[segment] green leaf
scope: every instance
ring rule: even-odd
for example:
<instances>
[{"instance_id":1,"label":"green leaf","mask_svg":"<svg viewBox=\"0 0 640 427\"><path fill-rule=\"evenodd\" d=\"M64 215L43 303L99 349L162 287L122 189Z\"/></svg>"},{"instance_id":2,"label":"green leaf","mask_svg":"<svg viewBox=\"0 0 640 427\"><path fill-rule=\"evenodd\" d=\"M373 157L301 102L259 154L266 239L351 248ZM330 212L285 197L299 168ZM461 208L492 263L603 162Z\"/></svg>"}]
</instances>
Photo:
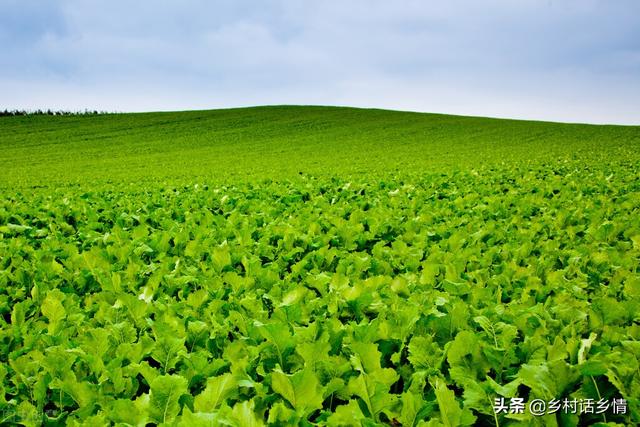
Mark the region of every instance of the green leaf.
<instances>
[{"instance_id":1,"label":"green leaf","mask_svg":"<svg viewBox=\"0 0 640 427\"><path fill-rule=\"evenodd\" d=\"M624 293L627 298L631 299L640 297L640 277L636 276L635 277L631 277L626 280L624 286ZM638 241L637 245L640 249L640 236L635 236Z\"/></svg>"},{"instance_id":2,"label":"green leaf","mask_svg":"<svg viewBox=\"0 0 640 427\"><path fill-rule=\"evenodd\" d=\"M285 365L286 356L294 349L296 342L289 331L288 326L277 322L271 322L264 324L256 321L254 323L258 328L261 334L268 343L272 345L276 353L277 361L281 367Z\"/></svg>"},{"instance_id":3,"label":"green leaf","mask_svg":"<svg viewBox=\"0 0 640 427\"><path fill-rule=\"evenodd\" d=\"M48 292L46 297L42 303L41 308L42 314L47 317L49 324L49 334L54 335L57 333L60 328L62 322L66 316L66 311L62 303L64 298L64 294L58 290L55 289Z\"/></svg>"},{"instance_id":4,"label":"green leaf","mask_svg":"<svg viewBox=\"0 0 640 427\"><path fill-rule=\"evenodd\" d=\"M350 344L355 353L351 359L353 365L356 370L360 372L359 376L353 378L349 381L348 388L349 392L361 398L364 402L372 417L376 420L380 413L392 406L396 400L396 396L389 394L390 388L398 379L398 374L391 368L381 368L380 359L381 355L376 345L371 343L361 343L358 342Z\"/></svg>"},{"instance_id":5,"label":"green leaf","mask_svg":"<svg viewBox=\"0 0 640 427\"><path fill-rule=\"evenodd\" d=\"M150 385L150 414L152 419L158 423L170 423L174 421L181 409L179 401L180 397L187 393L187 382L185 378L175 375L166 375L156 377Z\"/></svg>"},{"instance_id":6,"label":"green leaf","mask_svg":"<svg viewBox=\"0 0 640 427\"><path fill-rule=\"evenodd\" d=\"M5 407L6 403L7 403L6 398L5 377L6 379L7 373L7 369L5 365L4 364L0 364L0 407Z\"/></svg>"},{"instance_id":7,"label":"green leaf","mask_svg":"<svg viewBox=\"0 0 640 427\"><path fill-rule=\"evenodd\" d=\"M394 404L396 400L395 396L389 394L390 386L397 378L397 374L391 369L385 369L375 375L370 375L362 372L358 377L353 378L349 381L348 390L353 394L361 398L364 402L372 417L377 419L380 413Z\"/></svg>"},{"instance_id":8,"label":"green leaf","mask_svg":"<svg viewBox=\"0 0 640 427\"><path fill-rule=\"evenodd\" d=\"M479 341L477 335L468 330L463 330L458 333L448 348L447 353L447 360L451 366L462 365L466 365L466 357L470 358L472 361L477 362L481 360L481 357Z\"/></svg>"},{"instance_id":9,"label":"green leaf","mask_svg":"<svg viewBox=\"0 0 640 427\"><path fill-rule=\"evenodd\" d=\"M152 356L162 367L165 374L175 367L179 360L186 355L185 341L185 337L176 336L176 333L166 325L156 324L154 327L155 341L156 341L152 351Z\"/></svg>"},{"instance_id":10,"label":"green leaf","mask_svg":"<svg viewBox=\"0 0 640 427\"><path fill-rule=\"evenodd\" d=\"M53 380L49 387L61 390L70 396L78 405L80 409L84 408L92 404L95 400L97 396L93 388L96 387L87 381L78 381L73 371L67 371L62 380L57 379Z\"/></svg>"},{"instance_id":11,"label":"green leaf","mask_svg":"<svg viewBox=\"0 0 640 427\"><path fill-rule=\"evenodd\" d=\"M362 370L364 373L371 374L378 372L381 368L381 361L380 363L381 354L376 344L372 343L367 343L355 342L350 345L358 359L354 362L362 368L355 368Z\"/></svg>"},{"instance_id":12,"label":"green leaf","mask_svg":"<svg viewBox=\"0 0 640 427\"><path fill-rule=\"evenodd\" d=\"M278 401L270 406L269 411L269 415L267 421L268 424L273 425L295 425L300 424L300 418L294 410L284 401Z\"/></svg>"},{"instance_id":13,"label":"green leaf","mask_svg":"<svg viewBox=\"0 0 640 427\"><path fill-rule=\"evenodd\" d=\"M322 388L314 372L309 368L305 368L292 375L288 375L277 369L271 375L272 389L286 399L296 411L298 415L304 418L317 409L322 408L323 397L322 396Z\"/></svg>"},{"instance_id":14,"label":"green leaf","mask_svg":"<svg viewBox=\"0 0 640 427\"><path fill-rule=\"evenodd\" d=\"M402 407L399 420L401 421L403 427L412 427L416 425L419 420L418 416L425 404L425 403L422 397L416 393L408 391L403 393L401 397Z\"/></svg>"},{"instance_id":15,"label":"green leaf","mask_svg":"<svg viewBox=\"0 0 640 427\"><path fill-rule=\"evenodd\" d=\"M14 304L11 315L11 324L16 327L20 329L24 325L26 318L26 312L29 307L32 304L30 300L26 300L28 301L24 301Z\"/></svg>"},{"instance_id":16,"label":"green leaf","mask_svg":"<svg viewBox=\"0 0 640 427\"><path fill-rule=\"evenodd\" d=\"M592 332L589 337L589 338L581 340L581 344L578 353L578 364L582 364L586 361L588 353L593 343L597 337L596 333Z\"/></svg>"},{"instance_id":17,"label":"green leaf","mask_svg":"<svg viewBox=\"0 0 640 427\"><path fill-rule=\"evenodd\" d=\"M409 344L409 354L408 359L412 365L416 370L424 370L429 371L437 368L440 366L443 352L438 343L434 343L432 336L413 336Z\"/></svg>"},{"instance_id":18,"label":"green leaf","mask_svg":"<svg viewBox=\"0 0 640 427\"><path fill-rule=\"evenodd\" d=\"M222 244L214 248L212 252L212 262L217 271L220 272L227 266L231 265L231 257L228 245L225 240Z\"/></svg>"},{"instance_id":19,"label":"green leaf","mask_svg":"<svg viewBox=\"0 0 640 427\"><path fill-rule=\"evenodd\" d=\"M16 224L9 223L9 224L1 226L0 227L0 233L5 233L10 235L13 234L18 234L33 229L31 228L33 227Z\"/></svg>"},{"instance_id":20,"label":"green leaf","mask_svg":"<svg viewBox=\"0 0 640 427\"><path fill-rule=\"evenodd\" d=\"M212 412L216 409L237 390L238 384L237 379L232 373L225 373L224 375L207 379L207 385L204 391L195 398L194 409L198 412Z\"/></svg>"},{"instance_id":21,"label":"green leaf","mask_svg":"<svg viewBox=\"0 0 640 427\"><path fill-rule=\"evenodd\" d=\"M20 425L23 425L27 427L35 427L43 425L43 413L40 411L27 400L25 400L18 405L17 410L8 410L7 413L8 418L13 418L11 421L19 421L14 418L17 418L20 420ZM5 414L3 410L0 422L5 422Z\"/></svg>"},{"instance_id":22,"label":"green leaf","mask_svg":"<svg viewBox=\"0 0 640 427\"><path fill-rule=\"evenodd\" d=\"M265 424L261 417L258 416L255 411L255 404L254 400L240 402L235 404L232 410L232 414L231 418L236 422L238 426L247 427L260 427L265 425Z\"/></svg>"},{"instance_id":23,"label":"green leaf","mask_svg":"<svg viewBox=\"0 0 640 427\"><path fill-rule=\"evenodd\" d=\"M190 411L188 407L185 407L182 414L179 419L177 423L178 427L213 427L226 424L221 419L218 413L210 413L200 412L194 413Z\"/></svg>"},{"instance_id":24,"label":"green leaf","mask_svg":"<svg viewBox=\"0 0 640 427\"><path fill-rule=\"evenodd\" d=\"M296 352L303 358L305 365L315 370L318 365L331 363L328 354L331 349L331 346L327 340L318 340L313 342L309 342L296 345L295 348Z\"/></svg>"},{"instance_id":25,"label":"green leaf","mask_svg":"<svg viewBox=\"0 0 640 427\"><path fill-rule=\"evenodd\" d=\"M146 411L141 411L140 403L127 399L119 399L112 402L107 410L107 416L110 421L114 423L121 423L131 425L146 425L147 422Z\"/></svg>"},{"instance_id":26,"label":"green leaf","mask_svg":"<svg viewBox=\"0 0 640 427\"><path fill-rule=\"evenodd\" d=\"M356 400L350 400L347 405L339 405L333 413L327 418L327 427L346 427L361 426L366 417L362 412Z\"/></svg>"},{"instance_id":27,"label":"green leaf","mask_svg":"<svg viewBox=\"0 0 640 427\"><path fill-rule=\"evenodd\" d=\"M497 394L504 397L510 397L508 398L516 397L517 393L517 390L521 383L521 379L517 378L514 380L506 384L499 384L492 379L491 377L487 376L486 383L490 389Z\"/></svg>"},{"instance_id":28,"label":"green leaf","mask_svg":"<svg viewBox=\"0 0 640 427\"><path fill-rule=\"evenodd\" d=\"M440 379L436 379L434 388L442 422L448 427L473 425L476 419L470 411L466 409L461 409L455 397L454 391L449 390L444 382Z\"/></svg>"}]
</instances>

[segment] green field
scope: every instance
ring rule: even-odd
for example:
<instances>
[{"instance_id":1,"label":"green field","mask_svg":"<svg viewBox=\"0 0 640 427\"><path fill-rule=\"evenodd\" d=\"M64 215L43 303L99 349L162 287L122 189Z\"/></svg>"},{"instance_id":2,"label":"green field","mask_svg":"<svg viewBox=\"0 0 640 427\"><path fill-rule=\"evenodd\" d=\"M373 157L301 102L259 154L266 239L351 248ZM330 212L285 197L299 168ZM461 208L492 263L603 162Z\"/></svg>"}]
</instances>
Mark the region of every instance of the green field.
<instances>
[{"instance_id":1,"label":"green field","mask_svg":"<svg viewBox=\"0 0 640 427\"><path fill-rule=\"evenodd\" d=\"M548 123L346 108L281 106L207 111L79 116L0 116L0 425L148 425L214 426L303 425L335 426L580 425L638 425L640 415L640 127ZM627 411L573 414L567 409L540 416L494 411L495 398L626 401Z\"/></svg>"}]
</instances>

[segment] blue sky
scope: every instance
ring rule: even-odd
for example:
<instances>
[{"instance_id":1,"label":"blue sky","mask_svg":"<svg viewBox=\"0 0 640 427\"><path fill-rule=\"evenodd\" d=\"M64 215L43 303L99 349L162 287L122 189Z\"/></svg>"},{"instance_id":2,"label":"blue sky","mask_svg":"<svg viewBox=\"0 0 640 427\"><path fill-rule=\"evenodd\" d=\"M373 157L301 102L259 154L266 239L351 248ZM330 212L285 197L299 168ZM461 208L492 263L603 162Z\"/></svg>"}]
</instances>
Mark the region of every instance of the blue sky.
<instances>
[{"instance_id":1,"label":"blue sky","mask_svg":"<svg viewBox=\"0 0 640 427\"><path fill-rule=\"evenodd\" d=\"M393 0L326 0L317 2L297 0L185 0L181 1L117 0L0 0L0 108L96 109L122 111L144 111L216 108L269 104L306 104L345 105L475 115L583 122L640 124L640 0L455 0L443 1Z\"/></svg>"}]
</instances>

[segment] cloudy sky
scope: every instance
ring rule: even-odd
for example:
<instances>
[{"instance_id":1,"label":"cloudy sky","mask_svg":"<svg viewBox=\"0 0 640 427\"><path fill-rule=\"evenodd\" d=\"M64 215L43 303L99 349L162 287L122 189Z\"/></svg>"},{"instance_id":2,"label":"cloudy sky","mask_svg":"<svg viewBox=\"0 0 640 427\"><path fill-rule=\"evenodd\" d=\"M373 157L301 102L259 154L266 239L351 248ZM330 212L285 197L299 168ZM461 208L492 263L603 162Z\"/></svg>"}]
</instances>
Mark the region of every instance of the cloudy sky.
<instances>
[{"instance_id":1,"label":"cloudy sky","mask_svg":"<svg viewBox=\"0 0 640 427\"><path fill-rule=\"evenodd\" d=\"M269 104L305 104L346 105L474 115L568 121L640 124L640 0L330 0L316 1L288 0L38 0L0 0L0 108L94 109L124 111L200 109Z\"/></svg>"}]
</instances>

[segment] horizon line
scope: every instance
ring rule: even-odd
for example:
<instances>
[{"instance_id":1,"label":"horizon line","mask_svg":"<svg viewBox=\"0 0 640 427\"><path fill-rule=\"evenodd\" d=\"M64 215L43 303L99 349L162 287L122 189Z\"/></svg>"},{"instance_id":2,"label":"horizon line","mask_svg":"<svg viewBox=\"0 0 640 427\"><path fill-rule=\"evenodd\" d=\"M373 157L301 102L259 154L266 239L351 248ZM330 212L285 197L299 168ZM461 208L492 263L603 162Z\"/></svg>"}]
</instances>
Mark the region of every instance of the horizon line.
<instances>
[{"instance_id":1,"label":"horizon line","mask_svg":"<svg viewBox=\"0 0 640 427\"><path fill-rule=\"evenodd\" d=\"M494 120L528 122L546 123L572 125L631 127L640 127L640 123L621 123L549 120L533 119L521 117L487 116L470 114L472 115L446 112L439 112L366 106L360 106L341 104L250 104L246 105L204 108L182 109L135 110L102 110L93 108L71 109L36 108L32 109L11 109L4 107L0 108L0 113L5 112L16 114L0 115L0 117L10 117L36 115L48 116L83 115L99 115L152 114L175 113L206 112L249 109L268 108L328 108L362 110L381 111L400 113L467 118Z\"/></svg>"}]
</instances>

